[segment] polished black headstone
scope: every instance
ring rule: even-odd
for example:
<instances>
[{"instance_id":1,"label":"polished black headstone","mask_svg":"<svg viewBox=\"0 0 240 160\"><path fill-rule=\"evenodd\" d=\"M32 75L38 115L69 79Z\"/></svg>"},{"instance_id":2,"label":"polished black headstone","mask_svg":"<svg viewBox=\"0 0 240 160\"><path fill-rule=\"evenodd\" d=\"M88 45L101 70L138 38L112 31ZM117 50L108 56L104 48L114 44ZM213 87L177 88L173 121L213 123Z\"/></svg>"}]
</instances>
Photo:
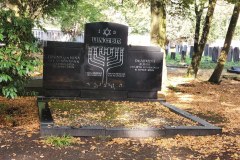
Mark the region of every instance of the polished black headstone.
<instances>
[{"instance_id":1,"label":"polished black headstone","mask_svg":"<svg viewBox=\"0 0 240 160\"><path fill-rule=\"evenodd\" d=\"M85 69L86 71L86 76L88 77L87 84L89 89L97 89L95 88L106 90L123 90L126 86L125 82L126 80L126 73L127 47L128 31L128 27L124 25L114 23L102 22L96 23L89 23L85 25L85 59L88 64Z\"/></svg>"},{"instance_id":2,"label":"polished black headstone","mask_svg":"<svg viewBox=\"0 0 240 160\"><path fill-rule=\"evenodd\" d=\"M44 46L43 71L43 87L49 89L76 89L81 88L84 82L82 80L82 75L84 71L84 66L83 68L84 62L84 45L80 43L60 42L47 42L47 46L45 48Z\"/></svg>"},{"instance_id":3,"label":"polished black headstone","mask_svg":"<svg viewBox=\"0 0 240 160\"><path fill-rule=\"evenodd\" d=\"M152 47L134 46L130 46L128 50L128 63L127 86L129 93L129 97L134 97L143 98L143 95L148 94L156 96L157 91L161 90L162 71L163 59L163 54L160 53L160 48L158 47Z\"/></svg>"}]
</instances>

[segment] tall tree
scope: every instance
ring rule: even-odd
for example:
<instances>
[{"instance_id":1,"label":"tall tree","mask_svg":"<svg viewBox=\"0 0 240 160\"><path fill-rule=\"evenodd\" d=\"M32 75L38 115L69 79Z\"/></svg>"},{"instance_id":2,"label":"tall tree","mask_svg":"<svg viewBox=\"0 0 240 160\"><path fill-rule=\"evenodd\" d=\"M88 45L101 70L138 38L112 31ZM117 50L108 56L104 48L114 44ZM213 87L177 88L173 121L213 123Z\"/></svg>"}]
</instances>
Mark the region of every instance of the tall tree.
<instances>
[{"instance_id":1,"label":"tall tree","mask_svg":"<svg viewBox=\"0 0 240 160\"><path fill-rule=\"evenodd\" d=\"M209 82L218 83L220 82L221 75L225 64L226 62L229 51L231 44L231 43L235 30L238 21L240 10L240 2L237 2L234 7L234 8L231 19L228 29L224 44L223 48L222 48L220 56L218 60L217 66L215 67L214 71L211 76L209 80Z\"/></svg>"},{"instance_id":2,"label":"tall tree","mask_svg":"<svg viewBox=\"0 0 240 160\"><path fill-rule=\"evenodd\" d=\"M161 48L165 48L166 40L166 3L165 1L151 0L150 6L151 8L151 32L150 30L151 38L151 43L156 44L158 44Z\"/></svg>"},{"instance_id":3,"label":"tall tree","mask_svg":"<svg viewBox=\"0 0 240 160\"><path fill-rule=\"evenodd\" d=\"M203 10L204 5L204 1L197 4L197 1L195 1L195 6L196 20L196 24L194 42L194 50L192 58L191 64L189 67L187 72L188 76L195 76L196 79L198 71L198 70L202 56L202 53L206 44L210 28L213 17L214 9L215 11L216 1L218 0L209 0L208 3L208 8L202 32L201 39L200 38L200 30L201 18Z\"/></svg>"}]
</instances>

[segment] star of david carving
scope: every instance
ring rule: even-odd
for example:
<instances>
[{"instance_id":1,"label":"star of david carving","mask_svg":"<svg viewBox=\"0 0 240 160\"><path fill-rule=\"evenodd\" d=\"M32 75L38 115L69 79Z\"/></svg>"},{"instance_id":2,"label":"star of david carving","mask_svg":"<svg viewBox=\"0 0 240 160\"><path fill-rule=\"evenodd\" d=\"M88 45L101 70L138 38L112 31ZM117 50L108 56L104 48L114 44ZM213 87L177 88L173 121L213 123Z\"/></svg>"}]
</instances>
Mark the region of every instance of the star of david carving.
<instances>
[{"instance_id":1,"label":"star of david carving","mask_svg":"<svg viewBox=\"0 0 240 160\"><path fill-rule=\"evenodd\" d=\"M110 35L111 35L111 30L109 28L105 28L107 29L104 29L103 34L104 35L107 37Z\"/></svg>"}]
</instances>

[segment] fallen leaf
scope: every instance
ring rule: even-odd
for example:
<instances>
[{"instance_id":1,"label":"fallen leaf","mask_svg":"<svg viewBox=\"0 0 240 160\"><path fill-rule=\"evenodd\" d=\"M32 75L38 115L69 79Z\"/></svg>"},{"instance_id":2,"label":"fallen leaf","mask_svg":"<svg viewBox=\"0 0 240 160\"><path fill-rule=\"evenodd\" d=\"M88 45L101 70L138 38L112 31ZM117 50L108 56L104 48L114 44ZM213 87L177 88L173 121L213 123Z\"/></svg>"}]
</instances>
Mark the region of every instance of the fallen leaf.
<instances>
[{"instance_id":1,"label":"fallen leaf","mask_svg":"<svg viewBox=\"0 0 240 160\"><path fill-rule=\"evenodd\" d=\"M97 148L95 146L91 146L90 150L95 150Z\"/></svg>"}]
</instances>

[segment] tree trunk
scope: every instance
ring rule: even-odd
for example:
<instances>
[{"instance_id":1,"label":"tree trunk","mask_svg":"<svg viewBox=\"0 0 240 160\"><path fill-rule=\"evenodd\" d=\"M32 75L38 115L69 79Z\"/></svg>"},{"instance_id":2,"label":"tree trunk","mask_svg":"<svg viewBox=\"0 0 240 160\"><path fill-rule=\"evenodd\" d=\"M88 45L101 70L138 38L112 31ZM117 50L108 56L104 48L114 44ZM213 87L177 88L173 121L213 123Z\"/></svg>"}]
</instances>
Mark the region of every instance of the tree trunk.
<instances>
[{"instance_id":1,"label":"tree trunk","mask_svg":"<svg viewBox=\"0 0 240 160\"><path fill-rule=\"evenodd\" d=\"M220 78L225 64L227 59L228 54L231 44L231 43L234 33L238 20L240 11L240 2L237 2L234 7L233 13L231 19L228 29L224 44L223 48L222 48L220 56L218 60L217 66L216 66L214 71L209 80L208 80L209 82L218 83L220 82Z\"/></svg>"},{"instance_id":2,"label":"tree trunk","mask_svg":"<svg viewBox=\"0 0 240 160\"><path fill-rule=\"evenodd\" d=\"M192 66L196 64L197 64L196 61L196 56L198 52L199 40L200 36L201 20L204 7L204 5L202 4L197 5L195 1L195 8L196 20L195 29L194 42L194 46L192 58L191 64L188 69L187 75L190 77L193 75L194 75L194 71Z\"/></svg>"},{"instance_id":3,"label":"tree trunk","mask_svg":"<svg viewBox=\"0 0 240 160\"><path fill-rule=\"evenodd\" d=\"M155 0L151 0L151 34L150 32L151 38L151 42L152 44L156 44L160 46L163 50L165 48L166 40L166 13L165 4L160 2L160 1Z\"/></svg>"},{"instance_id":4,"label":"tree trunk","mask_svg":"<svg viewBox=\"0 0 240 160\"><path fill-rule=\"evenodd\" d=\"M216 0L209 0L209 2L207 14L205 18L205 20L200 42L199 41L196 47L194 45L194 47L196 50L196 52L194 51L192 59L191 65L188 69L188 76L193 76L193 74L196 79L198 71L198 70L202 56L202 53L204 49L205 45L206 44L209 32L211 23L213 18L213 15L216 4Z\"/></svg>"},{"instance_id":5,"label":"tree trunk","mask_svg":"<svg viewBox=\"0 0 240 160\"><path fill-rule=\"evenodd\" d=\"M151 43L154 45L160 46L164 54L163 58L163 62L162 79L162 90L165 90L166 87L168 82L167 77L166 57L165 49L166 39L166 10L165 3L157 0L151 0L151 30L150 34L151 38Z\"/></svg>"}]
</instances>

